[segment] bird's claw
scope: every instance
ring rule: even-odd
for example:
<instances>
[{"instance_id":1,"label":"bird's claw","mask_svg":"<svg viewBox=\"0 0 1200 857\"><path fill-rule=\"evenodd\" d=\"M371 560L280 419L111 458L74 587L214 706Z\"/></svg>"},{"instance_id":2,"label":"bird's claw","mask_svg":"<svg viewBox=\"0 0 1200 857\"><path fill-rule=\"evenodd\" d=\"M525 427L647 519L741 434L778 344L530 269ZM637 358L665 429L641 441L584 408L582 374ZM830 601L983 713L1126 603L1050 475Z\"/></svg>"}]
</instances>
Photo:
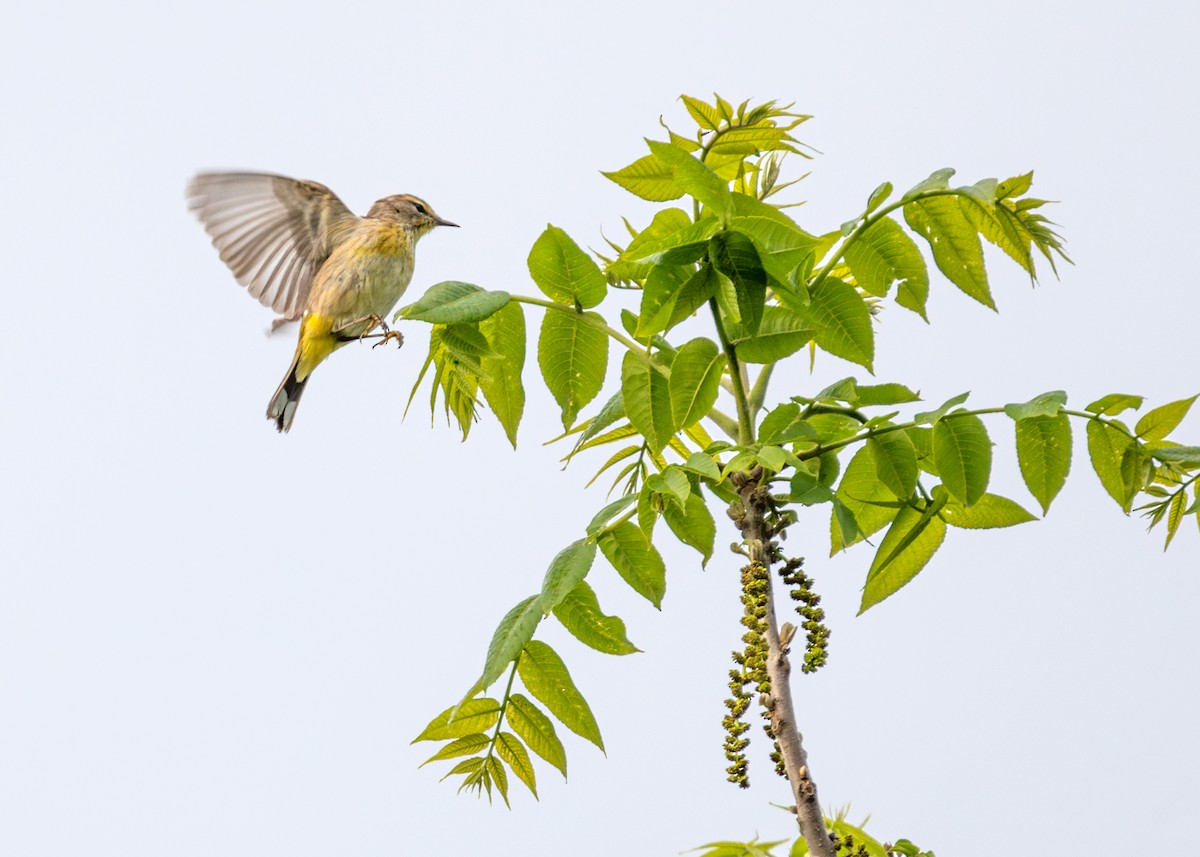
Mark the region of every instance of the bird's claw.
<instances>
[{"instance_id":1,"label":"bird's claw","mask_svg":"<svg viewBox=\"0 0 1200 857\"><path fill-rule=\"evenodd\" d=\"M402 334L398 331L393 331L385 327L385 332L381 334L378 341L372 345L372 349L376 348L386 343L390 340L396 341L398 348L403 346L404 340Z\"/></svg>"}]
</instances>

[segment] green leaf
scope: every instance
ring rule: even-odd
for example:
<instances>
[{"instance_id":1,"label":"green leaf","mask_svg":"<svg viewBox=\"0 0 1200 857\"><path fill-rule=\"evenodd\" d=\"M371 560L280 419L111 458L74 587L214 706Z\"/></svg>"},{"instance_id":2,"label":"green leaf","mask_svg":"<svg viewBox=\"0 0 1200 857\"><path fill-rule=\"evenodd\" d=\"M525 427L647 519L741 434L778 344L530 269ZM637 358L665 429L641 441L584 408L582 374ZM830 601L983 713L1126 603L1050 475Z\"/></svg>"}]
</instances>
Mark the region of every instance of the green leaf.
<instances>
[{"instance_id":1,"label":"green leaf","mask_svg":"<svg viewBox=\"0 0 1200 857\"><path fill-rule=\"evenodd\" d=\"M939 476L936 465L932 457L932 428L916 426L905 430L916 449L918 465L921 470L935 476Z\"/></svg>"},{"instance_id":2,"label":"green leaf","mask_svg":"<svg viewBox=\"0 0 1200 857\"><path fill-rule=\"evenodd\" d=\"M1132 507L1133 494L1128 490L1122 471L1122 463L1126 453L1135 444L1134 440L1115 427L1101 423L1096 420L1090 420L1087 424L1087 435L1089 456L1094 470L1107 493L1120 505L1127 515Z\"/></svg>"},{"instance_id":3,"label":"green leaf","mask_svg":"<svg viewBox=\"0 0 1200 857\"><path fill-rule=\"evenodd\" d=\"M611 522L611 520L633 503L635 499L632 495L625 495L606 505L595 515L586 528L586 534L589 539L594 537ZM546 601L544 593L542 601Z\"/></svg>"},{"instance_id":4,"label":"green leaf","mask_svg":"<svg viewBox=\"0 0 1200 857\"><path fill-rule=\"evenodd\" d=\"M653 202L662 202L677 199L685 193L684 189L676 182L673 170L653 153L639 159L620 170L600 173L640 198Z\"/></svg>"},{"instance_id":5,"label":"green leaf","mask_svg":"<svg viewBox=\"0 0 1200 857\"><path fill-rule=\"evenodd\" d=\"M491 346L476 324L457 323L444 326L436 326L435 329L441 333L441 346L455 358L469 365L478 373L481 369L482 358L491 355Z\"/></svg>"},{"instance_id":6,"label":"green leaf","mask_svg":"<svg viewBox=\"0 0 1200 857\"><path fill-rule=\"evenodd\" d=\"M587 421L575 446L565 459L569 460L579 451L590 446L589 442L605 429L617 421L625 418L623 396L618 390L601 408L596 416Z\"/></svg>"},{"instance_id":7,"label":"green leaf","mask_svg":"<svg viewBox=\"0 0 1200 857\"><path fill-rule=\"evenodd\" d=\"M845 260L849 266L858 285L873 295L886 297L892 285L898 283L902 288L907 285L917 307L916 311L924 317L924 305L929 289L929 277L924 260L916 244L893 219L884 216L846 245Z\"/></svg>"},{"instance_id":8,"label":"green leaf","mask_svg":"<svg viewBox=\"0 0 1200 857\"><path fill-rule=\"evenodd\" d=\"M743 234L736 232L724 232L713 237L709 242L709 256L715 269L729 278L734 287L741 323L751 336L757 332L763 316L767 284L767 276L752 241Z\"/></svg>"},{"instance_id":9,"label":"green leaf","mask_svg":"<svg viewBox=\"0 0 1200 857\"><path fill-rule=\"evenodd\" d=\"M808 418L808 423L816 432L818 441L822 443L829 443L855 436L862 427L862 423L855 418L846 414L836 413L816 413Z\"/></svg>"},{"instance_id":10,"label":"green leaf","mask_svg":"<svg viewBox=\"0 0 1200 857\"><path fill-rule=\"evenodd\" d=\"M674 301L670 318L666 329L670 329L685 319L691 316L711 298L715 295L719 286L719 276L709 264L702 263L696 272L685 282Z\"/></svg>"},{"instance_id":11,"label":"green leaf","mask_svg":"<svg viewBox=\"0 0 1200 857\"><path fill-rule=\"evenodd\" d=\"M533 752L562 773L565 780L567 773L567 763L564 749L551 720L525 696L519 693L514 693L510 696L506 714L508 724Z\"/></svg>"},{"instance_id":12,"label":"green leaf","mask_svg":"<svg viewBox=\"0 0 1200 857\"><path fill-rule=\"evenodd\" d=\"M652 489L648 479L636 496L636 515L638 525L649 541L652 537L653 531L658 519L663 501Z\"/></svg>"},{"instance_id":13,"label":"green leaf","mask_svg":"<svg viewBox=\"0 0 1200 857\"><path fill-rule=\"evenodd\" d=\"M680 135L668 129L670 143L680 149L686 152L696 152L702 149L702 145L694 139Z\"/></svg>"},{"instance_id":14,"label":"green leaf","mask_svg":"<svg viewBox=\"0 0 1200 857\"><path fill-rule=\"evenodd\" d=\"M949 500L940 512L946 523L955 527L971 529L982 529L1003 528L1037 520L1034 516L1014 501L998 495L984 494L974 505L968 508Z\"/></svg>"},{"instance_id":15,"label":"green leaf","mask_svg":"<svg viewBox=\"0 0 1200 857\"><path fill-rule=\"evenodd\" d=\"M858 615L889 597L909 582L920 572L943 542L947 526L934 514L928 515L907 506L901 509L880 544L868 575Z\"/></svg>"},{"instance_id":16,"label":"green leaf","mask_svg":"<svg viewBox=\"0 0 1200 857\"><path fill-rule=\"evenodd\" d=\"M402 309L399 314L405 318L439 324L478 322L488 318L510 302L510 294L503 291L485 291L474 285L457 281L444 281L429 288L418 301Z\"/></svg>"},{"instance_id":17,"label":"green leaf","mask_svg":"<svg viewBox=\"0 0 1200 857\"><path fill-rule=\"evenodd\" d=\"M479 385L489 405L504 429L507 437L515 450L517 431L523 413L525 394L522 379L526 348L526 331L524 315L519 303L510 303L481 323L480 329L486 338L493 354L482 357L481 366L484 374L479 378Z\"/></svg>"},{"instance_id":18,"label":"green leaf","mask_svg":"<svg viewBox=\"0 0 1200 857\"><path fill-rule=\"evenodd\" d=\"M1164 545L1164 551L1168 549L1186 512L1185 507L1187 497L1185 488L1175 493L1169 502L1167 516L1167 532Z\"/></svg>"},{"instance_id":19,"label":"green leaf","mask_svg":"<svg viewBox=\"0 0 1200 857\"><path fill-rule=\"evenodd\" d=\"M1148 412L1136 423L1135 432L1138 437L1146 441L1153 441L1162 440L1181 423L1189 411L1197 396L1163 405Z\"/></svg>"},{"instance_id":20,"label":"green leaf","mask_svg":"<svg viewBox=\"0 0 1200 857\"><path fill-rule=\"evenodd\" d=\"M445 745L419 766L422 767L435 761L445 760L474 754L488 746L492 742L489 737L481 733L474 733L457 739Z\"/></svg>"},{"instance_id":21,"label":"green leaf","mask_svg":"<svg viewBox=\"0 0 1200 857\"><path fill-rule=\"evenodd\" d=\"M836 501L831 518L831 555L869 537L892 521L897 515L896 503L898 499L878 477L872 450L864 445L852 458L846 468L835 494ZM843 520L846 513L850 514L850 520Z\"/></svg>"},{"instance_id":22,"label":"green leaf","mask_svg":"<svg viewBox=\"0 0 1200 857\"><path fill-rule=\"evenodd\" d=\"M633 589L660 609L666 587L664 563L657 549L650 543L641 529L630 522L620 523L598 540L601 551L622 577Z\"/></svg>"},{"instance_id":23,"label":"green leaf","mask_svg":"<svg viewBox=\"0 0 1200 857\"><path fill-rule=\"evenodd\" d=\"M974 228L990 243L1002 250L1021 266L1034 279L1035 270L1031 253L1031 245L1034 239L1032 234L1018 212L1003 203L990 200L980 200L971 195L960 199L960 205Z\"/></svg>"},{"instance_id":24,"label":"green leaf","mask_svg":"<svg viewBox=\"0 0 1200 857\"><path fill-rule=\"evenodd\" d=\"M758 253L762 266L769 275L783 285L795 289L803 282L815 259L824 249L818 239L801 228L783 212L774 206L744 194L734 192L733 197L735 216L730 220L729 228L750 238Z\"/></svg>"},{"instance_id":25,"label":"green leaf","mask_svg":"<svg viewBox=\"0 0 1200 857\"><path fill-rule=\"evenodd\" d=\"M856 404L858 399L857 381L853 376L839 380L829 385L815 395L814 400L819 401L825 401L844 402L851 405Z\"/></svg>"},{"instance_id":26,"label":"green leaf","mask_svg":"<svg viewBox=\"0 0 1200 857\"><path fill-rule=\"evenodd\" d=\"M878 478L899 498L906 499L912 495L915 490L919 473L916 451L912 442L904 431L897 430L874 435L867 440L867 446L871 448Z\"/></svg>"},{"instance_id":27,"label":"green leaf","mask_svg":"<svg viewBox=\"0 0 1200 857\"><path fill-rule=\"evenodd\" d=\"M952 168L943 168L933 172L930 176L913 187L903 195L902 200L908 201L927 191L938 190L944 190L949 188L949 179L957 172Z\"/></svg>"},{"instance_id":28,"label":"green leaf","mask_svg":"<svg viewBox=\"0 0 1200 857\"><path fill-rule=\"evenodd\" d=\"M671 207L657 212L649 225L635 235L623 251L619 250L620 258L606 264L606 273L612 282L626 281L642 283L651 270L651 265L629 261L644 255L642 250L664 237L675 233L691 224L692 220L681 208Z\"/></svg>"},{"instance_id":29,"label":"green leaf","mask_svg":"<svg viewBox=\"0 0 1200 857\"><path fill-rule=\"evenodd\" d=\"M926 309L929 291L928 271L924 280L917 278L909 278L899 284L895 300L898 305L909 310L928 322L928 318Z\"/></svg>"},{"instance_id":30,"label":"green leaf","mask_svg":"<svg viewBox=\"0 0 1200 857\"><path fill-rule=\"evenodd\" d=\"M1147 450L1138 443L1134 441L1124 452L1121 463L1121 475L1125 494L1128 499L1128 508L1124 509L1127 513L1132 506L1133 498L1144 488L1151 483L1153 470L1152 462Z\"/></svg>"},{"instance_id":31,"label":"green leaf","mask_svg":"<svg viewBox=\"0 0 1200 857\"><path fill-rule=\"evenodd\" d=\"M1072 443L1072 433L1068 416L1062 413L1053 416L1045 415L1029 416L1016 421L1016 447L1020 471L1030 492L1040 504L1044 515L1065 483L1071 465Z\"/></svg>"},{"instance_id":32,"label":"green leaf","mask_svg":"<svg viewBox=\"0 0 1200 857\"><path fill-rule=\"evenodd\" d=\"M939 422L952 409L962 404L969 398L970 391L955 396L948 400L935 410L926 412L920 412L914 415L914 423L933 425Z\"/></svg>"},{"instance_id":33,"label":"green leaf","mask_svg":"<svg viewBox=\"0 0 1200 857\"><path fill-rule=\"evenodd\" d=\"M715 541L716 527L714 519L703 498L697 494L689 494L682 508L674 504L667 504L663 510L663 515L669 527L680 541L696 549L702 556L702 567L706 566L713 554Z\"/></svg>"},{"instance_id":34,"label":"green leaf","mask_svg":"<svg viewBox=\"0 0 1200 857\"><path fill-rule=\"evenodd\" d=\"M807 471L798 469L790 480L789 487L790 491L788 495L791 501L807 506L810 506L832 501L835 493L828 487L819 483L818 477Z\"/></svg>"},{"instance_id":35,"label":"green leaf","mask_svg":"<svg viewBox=\"0 0 1200 857\"><path fill-rule=\"evenodd\" d=\"M893 383L886 383L877 385L857 385L857 406L874 406L899 404L920 401L920 395L901 384Z\"/></svg>"},{"instance_id":36,"label":"green leaf","mask_svg":"<svg viewBox=\"0 0 1200 857\"><path fill-rule=\"evenodd\" d=\"M1028 402L1020 404L1008 404L1004 406L1005 413L1014 420L1018 421L1034 417L1053 417L1058 415L1067 404L1067 395L1065 391L1052 391L1038 395Z\"/></svg>"},{"instance_id":37,"label":"green leaf","mask_svg":"<svg viewBox=\"0 0 1200 857\"><path fill-rule=\"evenodd\" d=\"M983 422L979 417L960 411L940 420L933 427L933 457L944 484L951 495L965 506L970 507L985 494L990 476L992 456L990 440Z\"/></svg>"},{"instance_id":38,"label":"green leaf","mask_svg":"<svg viewBox=\"0 0 1200 857\"><path fill-rule=\"evenodd\" d=\"M884 182L875 189L870 196L864 214L864 216L872 213L890 196L894 189L892 183L888 182Z\"/></svg>"},{"instance_id":39,"label":"green leaf","mask_svg":"<svg viewBox=\"0 0 1200 857\"><path fill-rule=\"evenodd\" d=\"M1033 170L1022 175L1010 178L999 184L995 191L995 198L1000 199L1023 196L1031 187L1033 178Z\"/></svg>"},{"instance_id":40,"label":"green leaf","mask_svg":"<svg viewBox=\"0 0 1200 857\"><path fill-rule=\"evenodd\" d=\"M714 108L703 101L686 95L681 95L680 97L689 113L700 128L707 130L715 130L719 127L721 120L720 116Z\"/></svg>"},{"instance_id":41,"label":"green leaf","mask_svg":"<svg viewBox=\"0 0 1200 857\"><path fill-rule=\"evenodd\" d=\"M713 141L710 152L717 155L731 155L752 156L767 151L784 151L798 153L798 149L791 145L792 138L785 129L764 124L752 126L731 127L725 130Z\"/></svg>"},{"instance_id":42,"label":"green leaf","mask_svg":"<svg viewBox=\"0 0 1200 857\"><path fill-rule=\"evenodd\" d=\"M588 255L561 229L549 224L546 229L533 245L528 258L528 265L531 276L540 289L554 301L586 309L598 305L605 297L607 290L605 277L594 260Z\"/></svg>"},{"instance_id":43,"label":"green leaf","mask_svg":"<svg viewBox=\"0 0 1200 857\"><path fill-rule=\"evenodd\" d=\"M743 362L761 364L776 362L804 348L813 338L816 333L816 325L808 318L786 307L771 305L766 305L756 334L751 335L740 325L728 325L728 334L738 357Z\"/></svg>"},{"instance_id":44,"label":"green leaf","mask_svg":"<svg viewBox=\"0 0 1200 857\"><path fill-rule=\"evenodd\" d=\"M639 341L646 342L654 335L668 329L677 299L687 283L693 276L685 269L667 265L656 265L646 278L637 324L634 335Z\"/></svg>"},{"instance_id":45,"label":"green leaf","mask_svg":"<svg viewBox=\"0 0 1200 857\"><path fill-rule=\"evenodd\" d=\"M566 629L582 643L602 653L614 655L626 655L641 651L627 639L625 623L618 617L605 615L592 588L584 581L580 581L562 600L554 609L554 615Z\"/></svg>"},{"instance_id":46,"label":"green leaf","mask_svg":"<svg viewBox=\"0 0 1200 857\"><path fill-rule=\"evenodd\" d=\"M982 249L977 232L965 215L956 196L937 196L912 201L904 206L905 219L910 228L928 241L937 266L948 279L963 292L991 309L996 309L988 284Z\"/></svg>"},{"instance_id":47,"label":"green leaf","mask_svg":"<svg viewBox=\"0 0 1200 857\"><path fill-rule=\"evenodd\" d=\"M518 673L522 682L532 695L542 703L561 722L575 733L590 741L603 751L604 747L599 728L587 703L574 684L564 663L553 649L542 641L532 640L526 647L518 663ZM535 749L533 742L526 739L531 749ZM513 723L514 731L520 732Z\"/></svg>"},{"instance_id":48,"label":"green leaf","mask_svg":"<svg viewBox=\"0 0 1200 857\"><path fill-rule=\"evenodd\" d=\"M430 364L436 366L430 397L431 410L436 410L436 401L439 391L443 394L447 416L453 413L459 425L465 441L475 418L478 386L483 374L482 359L493 355L489 343L475 324L457 323L449 325L434 325L431 331L429 356L413 389L414 394Z\"/></svg>"},{"instance_id":49,"label":"green leaf","mask_svg":"<svg viewBox=\"0 0 1200 857\"><path fill-rule=\"evenodd\" d=\"M708 843L691 850L696 852L704 851L696 857L774 857L773 850L786 840L770 841L760 841L756 838L748 842L720 841Z\"/></svg>"},{"instance_id":50,"label":"green leaf","mask_svg":"<svg viewBox=\"0 0 1200 857\"><path fill-rule=\"evenodd\" d=\"M1150 451L1153 457L1163 462L1176 463L1186 466L1193 466L1200 465L1200 446L1173 446L1171 447L1159 447Z\"/></svg>"},{"instance_id":51,"label":"green leaf","mask_svg":"<svg viewBox=\"0 0 1200 857\"><path fill-rule=\"evenodd\" d=\"M1131 408L1136 409L1140 408L1144 402L1144 397L1128 394L1109 394L1086 406L1085 411L1105 416L1115 416Z\"/></svg>"},{"instance_id":52,"label":"green leaf","mask_svg":"<svg viewBox=\"0 0 1200 857\"><path fill-rule=\"evenodd\" d=\"M536 798L537 794L535 772L530 757L524 746L514 734L502 731L497 737L496 748L497 753L502 760L507 763L514 773L530 790Z\"/></svg>"},{"instance_id":53,"label":"green leaf","mask_svg":"<svg viewBox=\"0 0 1200 857\"><path fill-rule=\"evenodd\" d=\"M986 178L976 182L974 185L962 186L956 189L964 196L976 201L984 203L996 202L999 183L996 178Z\"/></svg>"},{"instance_id":54,"label":"green leaf","mask_svg":"<svg viewBox=\"0 0 1200 857\"><path fill-rule=\"evenodd\" d=\"M683 469L710 480L719 481L720 477L719 467L710 454L703 452L696 452L691 454L684 464L680 465Z\"/></svg>"},{"instance_id":55,"label":"green leaf","mask_svg":"<svg viewBox=\"0 0 1200 857\"><path fill-rule=\"evenodd\" d=\"M714 93L715 102L717 111L728 123L732 123L734 115L732 106L718 94Z\"/></svg>"},{"instance_id":56,"label":"green leaf","mask_svg":"<svg viewBox=\"0 0 1200 857\"><path fill-rule=\"evenodd\" d=\"M611 456L599 469L589 482L588 487L607 470L619 462L627 458L634 457L635 461L627 466L625 470L614 481L614 485L631 469L637 465L643 450L643 443L638 443L623 448ZM628 427L629 432L633 433L636 431L632 427Z\"/></svg>"},{"instance_id":57,"label":"green leaf","mask_svg":"<svg viewBox=\"0 0 1200 857\"><path fill-rule=\"evenodd\" d=\"M477 775L482 772L485 762L485 757L477 757L464 760L456 765L442 777L442 781L454 775L464 774L468 774L463 784L460 786L459 791L475 782L479 782Z\"/></svg>"},{"instance_id":58,"label":"green leaf","mask_svg":"<svg viewBox=\"0 0 1200 857\"><path fill-rule=\"evenodd\" d=\"M732 201L727 183L697 158L668 143L646 140L647 144L659 161L669 167L675 185L707 207L725 223L732 214Z\"/></svg>"},{"instance_id":59,"label":"green leaf","mask_svg":"<svg viewBox=\"0 0 1200 857\"><path fill-rule=\"evenodd\" d=\"M829 353L863 366L872 372L874 352L874 336L869 309L865 301L853 287L838 278L829 276L811 294L809 309L818 329L813 338L817 345Z\"/></svg>"},{"instance_id":60,"label":"green leaf","mask_svg":"<svg viewBox=\"0 0 1200 857\"><path fill-rule=\"evenodd\" d=\"M757 456L752 452L748 450L741 450L733 455L723 466L721 472L722 481L732 473L747 472L757 463Z\"/></svg>"},{"instance_id":61,"label":"green leaf","mask_svg":"<svg viewBox=\"0 0 1200 857\"><path fill-rule=\"evenodd\" d=\"M497 756L488 756L485 761L485 766L487 774L485 784L489 781L495 785L506 805L509 807L507 774L501 761ZM489 790L489 801L490 799L490 788Z\"/></svg>"},{"instance_id":62,"label":"green leaf","mask_svg":"<svg viewBox=\"0 0 1200 857\"><path fill-rule=\"evenodd\" d=\"M498 678L532 638L535 629L545 614L539 596L534 595L522 601L509 611L501 621L495 631L487 652L484 669L477 686L481 688L487 688Z\"/></svg>"},{"instance_id":63,"label":"green leaf","mask_svg":"<svg viewBox=\"0 0 1200 857\"><path fill-rule=\"evenodd\" d=\"M538 345L538 361L547 387L562 410L563 426L567 428L573 424L577 415L599 392L602 387L607 367L608 345L605 332L586 322L587 317L603 323L602 318L594 312L585 314L547 310L541 326Z\"/></svg>"},{"instance_id":64,"label":"green leaf","mask_svg":"<svg viewBox=\"0 0 1200 857\"><path fill-rule=\"evenodd\" d=\"M500 703L494 699L483 697L464 700L460 705L448 708L432 720L426 727L411 743L429 740L445 741L462 737L487 730L494 726L500 714Z\"/></svg>"},{"instance_id":65,"label":"green leaf","mask_svg":"<svg viewBox=\"0 0 1200 857\"><path fill-rule=\"evenodd\" d=\"M496 739L496 754L505 761L517 776L526 786L528 790L533 792L534 798L538 797L538 778L534 772L533 761L529 759L529 754L521 740L510 732L500 732Z\"/></svg>"},{"instance_id":66,"label":"green leaf","mask_svg":"<svg viewBox=\"0 0 1200 857\"><path fill-rule=\"evenodd\" d=\"M816 440L817 432L809 422L801 417L801 407L795 403L786 403L777 407L765 416L759 426L758 435L759 440L764 443L781 444L789 443L799 440Z\"/></svg>"},{"instance_id":67,"label":"green leaf","mask_svg":"<svg viewBox=\"0 0 1200 857\"><path fill-rule=\"evenodd\" d=\"M670 465L661 474L652 474L645 484L654 492L662 495L677 504L682 505L691 493L691 485L685 473L678 466Z\"/></svg>"},{"instance_id":68,"label":"green leaf","mask_svg":"<svg viewBox=\"0 0 1200 857\"><path fill-rule=\"evenodd\" d=\"M669 383L669 394L673 425L682 428L690 427L706 416L715 404L726 359L715 343L705 338L696 338L683 345L676 354L671 366L671 375Z\"/></svg>"},{"instance_id":69,"label":"green leaf","mask_svg":"<svg viewBox=\"0 0 1200 857\"><path fill-rule=\"evenodd\" d=\"M756 460L765 468L775 473L782 471L786 466L788 462L788 455L781 447L768 445L759 449L755 455Z\"/></svg>"},{"instance_id":70,"label":"green leaf","mask_svg":"<svg viewBox=\"0 0 1200 857\"><path fill-rule=\"evenodd\" d=\"M582 539L574 542L555 556L545 574L541 594L540 605L544 612L552 611L587 575L595 559L596 547L594 543Z\"/></svg>"},{"instance_id":71,"label":"green leaf","mask_svg":"<svg viewBox=\"0 0 1200 857\"><path fill-rule=\"evenodd\" d=\"M643 436L652 454L659 454L677 430L672 415L672 405L668 379L655 367L648 364L642 356L627 352L622 362L622 391L625 411L631 423Z\"/></svg>"},{"instance_id":72,"label":"green leaf","mask_svg":"<svg viewBox=\"0 0 1200 857\"><path fill-rule=\"evenodd\" d=\"M689 221L678 230L649 241L632 244L622 255L622 259L637 264L689 265L704 255L706 242L720 229L720 222L714 217L706 216L693 223Z\"/></svg>"}]
</instances>

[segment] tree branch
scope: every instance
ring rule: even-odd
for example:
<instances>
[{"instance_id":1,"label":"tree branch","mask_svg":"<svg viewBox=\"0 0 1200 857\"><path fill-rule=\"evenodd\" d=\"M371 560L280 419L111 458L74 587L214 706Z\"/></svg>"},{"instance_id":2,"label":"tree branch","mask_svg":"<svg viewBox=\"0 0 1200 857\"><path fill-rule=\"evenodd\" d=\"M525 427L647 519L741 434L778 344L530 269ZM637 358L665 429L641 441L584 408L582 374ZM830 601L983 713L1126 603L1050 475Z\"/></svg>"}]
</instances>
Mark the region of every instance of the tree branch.
<instances>
[{"instance_id":1,"label":"tree branch","mask_svg":"<svg viewBox=\"0 0 1200 857\"><path fill-rule=\"evenodd\" d=\"M755 468L739 490L745 515L743 530L752 563L759 563L765 567L769 583L767 589L766 639L768 646L767 671L771 688L766 704L771 728L779 747L786 776L792 788L798 825L813 857L836 857L836 848L826 827L798 725L790 687L790 664L787 651L788 640L781 639L774 603L774 582L771 577L771 567L776 557L765 515L769 511L767 486L764 482L762 468Z\"/></svg>"},{"instance_id":2,"label":"tree branch","mask_svg":"<svg viewBox=\"0 0 1200 857\"><path fill-rule=\"evenodd\" d=\"M769 382L776 364L768 363L763 367L748 394L748 402L750 415L753 419L763 407Z\"/></svg>"},{"instance_id":3,"label":"tree branch","mask_svg":"<svg viewBox=\"0 0 1200 857\"><path fill-rule=\"evenodd\" d=\"M754 442L754 421L748 406L748 400L744 382L742 365L737 357L735 348L729 340L722 323L720 311L715 298L710 298L708 302L713 316L714 324L729 365L729 376L734 388L733 392L738 414L738 444L745 445Z\"/></svg>"}]
</instances>

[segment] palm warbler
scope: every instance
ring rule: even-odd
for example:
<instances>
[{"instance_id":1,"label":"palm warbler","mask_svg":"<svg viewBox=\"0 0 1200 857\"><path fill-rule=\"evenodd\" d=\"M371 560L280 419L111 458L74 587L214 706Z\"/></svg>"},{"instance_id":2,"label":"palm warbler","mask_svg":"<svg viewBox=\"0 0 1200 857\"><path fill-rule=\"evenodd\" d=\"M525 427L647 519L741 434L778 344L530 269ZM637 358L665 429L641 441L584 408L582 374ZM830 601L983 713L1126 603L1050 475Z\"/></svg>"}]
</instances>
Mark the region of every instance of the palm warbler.
<instances>
[{"instance_id":1,"label":"palm warbler","mask_svg":"<svg viewBox=\"0 0 1200 857\"><path fill-rule=\"evenodd\" d=\"M385 331L374 338L403 340L398 333L389 331L381 318L391 311L408 286L413 273L415 246L419 238L437 226L457 226L439 217L423 200L411 195L392 195L376 201L364 218L354 215L330 189L319 183L260 173L200 173L187 187L188 206L198 217L223 260L250 294L282 316L275 324L302 318L296 351L291 366L267 407L267 415L282 433L290 430L298 402L313 370L334 351L349 342L366 337L377 325Z\"/></svg>"}]
</instances>

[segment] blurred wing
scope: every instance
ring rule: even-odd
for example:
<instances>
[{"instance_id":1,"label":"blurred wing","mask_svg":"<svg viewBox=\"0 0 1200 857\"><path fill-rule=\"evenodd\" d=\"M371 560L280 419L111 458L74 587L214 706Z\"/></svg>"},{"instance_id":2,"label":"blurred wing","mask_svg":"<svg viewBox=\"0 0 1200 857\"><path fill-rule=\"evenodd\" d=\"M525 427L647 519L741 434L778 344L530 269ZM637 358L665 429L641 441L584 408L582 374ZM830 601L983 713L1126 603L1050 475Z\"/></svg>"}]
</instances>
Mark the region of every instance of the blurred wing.
<instances>
[{"instance_id":1,"label":"blurred wing","mask_svg":"<svg viewBox=\"0 0 1200 857\"><path fill-rule=\"evenodd\" d=\"M301 315L316 273L335 245L359 220L330 189L319 183L260 173L200 173L187 185L188 208L197 215L223 260L251 295L289 321Z\"/></svg>"}]
</instances>

